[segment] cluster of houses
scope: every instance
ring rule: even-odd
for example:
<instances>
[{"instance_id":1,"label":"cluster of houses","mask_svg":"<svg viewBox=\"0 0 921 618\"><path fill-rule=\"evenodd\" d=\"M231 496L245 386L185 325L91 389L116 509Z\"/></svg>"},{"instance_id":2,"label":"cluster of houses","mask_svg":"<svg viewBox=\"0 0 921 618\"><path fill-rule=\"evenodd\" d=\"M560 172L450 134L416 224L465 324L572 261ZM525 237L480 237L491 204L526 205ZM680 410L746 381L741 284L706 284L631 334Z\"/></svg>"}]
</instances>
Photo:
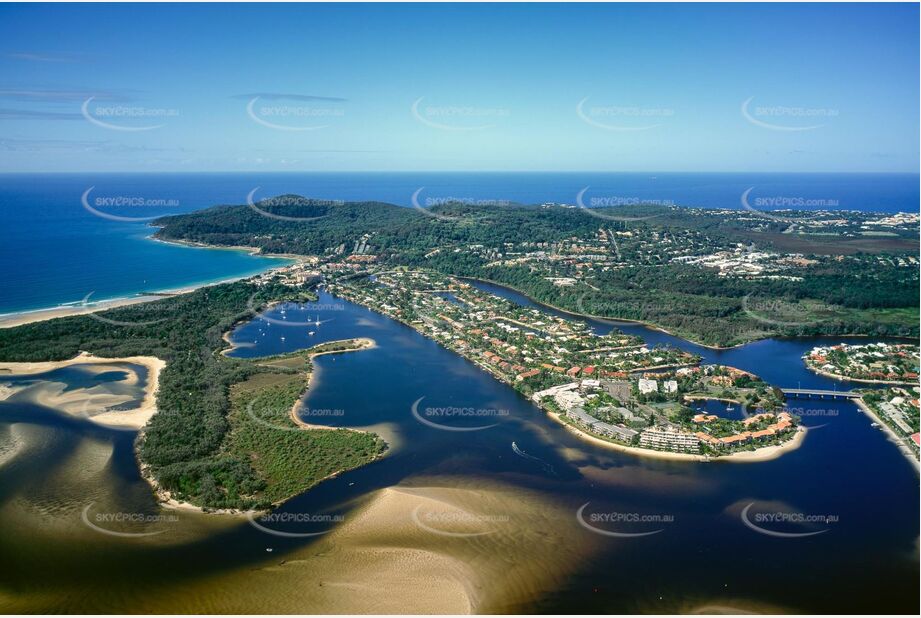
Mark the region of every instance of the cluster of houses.
<instances>
[{"instance_id":1,"label":"cluster of houses","mask_svg":"<svg viewBox=\"0 0 921 618\"><path fill-rule=\"evenodd\" d=\"M660 450L665 450L683 452L699 452L699 446L700 440L697 434L682 431L676 427L670 426L662 426L660 427L652 427L644 430L640 436L640 446Z\"/></svg>"},{"instance_id":2,"label":"cluster of houses","mask_svg":"<svg viewBox=\"0 0 921 618\"><path fill-rule=\"evenodd\" d=\"M549 398L576 424L596 434L627 443L637 444L641 447L664 451L699 453L701 443L720 451L750 444L768 441L795 428L793 417L788 412L756 414L742 421L743 430L730 436L716 437L710 433L708 424L720 419L715 415L701 413L694 416L691 421L699 426L699 431L689 431L661 418L656 423L646 427L639 426L635 421L647 422L648 416L635 413L622 406L612 408L611 412L632 422L621 424L615 424L602 421L587 412L586 405L598 390L603 390L619 401L631 401L633 385L627 380L584 379L544 389L531 395L534 402L539 404ZM636 381L636 390L646 394L656 392L675 393L679 389L676 380L657 380L645 377ZM732 375L719 375L712 378L719 378L731 385ZM714 368L703 368L706 373Z\"/></svg>"},{"instance_id":3,"label":"cluster of houses","mask_svg":"<svg viewBox=\"0 0 921 618\"><path fill-rule=\"evenodd\" d=\"M259 286L263 286L273 282L291 286L302 286L322 277L320 273L316 268L316 264L317 258L305 258L296 263L282 267L272 269L253 277L252 282Z\"/></svg>"},{"instance_id":4,"label":"cluster of houses","mask_svg":"<svg viewBox=\"0 0 921 618\"><path fill-rule=\"evenodd\" d=\"M918 346L903 344L872 343L859 345L850 345L842 343L834 346L821 346L813 348L804 358L809 366L825 372L850 378L885 381L918 381Z\"/></svg>"},{"instance_id":5,"label":"cluster of houses","mask_svg":"<svg viewBox=\"0 0 921 618\"><path fill-rule=\"evenodd\" d=\"M884 401L878 404L881 411L903 432L907 435L911 435L915 433L909 424L907 414L901 409L906 402L906 398L899 396L891 398L889 401ZM912 399L913 404L917 409L918 403L918 399Z\"/></svg>"},{"instance_id":6,"label":"cluster of houses","mask_svg":"<svg viewBox=\"0 0 921 618\"><path fill-rule=\"evenodd\" d=\"M757 414L742 420L743 425L748 427L763 420L774 419L774 422L763 429L752 431L744 431L728 436L717 438L706 432L700 430L694 434L701 442L718 449L746 444L754 442L759 442L773 438L780 434L794 429L793 418L788 412L780 412L779 414L765 413ZM717 419L714 415L699 414L692 418L693 422L702 425Z\"/></svg>"}]
</instances>

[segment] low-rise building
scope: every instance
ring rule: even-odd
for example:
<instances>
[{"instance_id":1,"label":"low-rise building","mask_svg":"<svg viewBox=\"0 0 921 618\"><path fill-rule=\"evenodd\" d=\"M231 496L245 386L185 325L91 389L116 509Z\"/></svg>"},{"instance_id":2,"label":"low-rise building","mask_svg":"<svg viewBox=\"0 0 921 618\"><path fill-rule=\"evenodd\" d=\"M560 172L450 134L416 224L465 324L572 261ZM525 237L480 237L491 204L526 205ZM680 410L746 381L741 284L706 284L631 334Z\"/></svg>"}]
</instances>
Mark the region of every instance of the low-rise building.
<instances>
[{"instance_id":1,"label":"low-rise building","mask_svg":"<svg viewBox=\"0 0 921 618\"><path fill-rule=\"evenodd\" d=\"M693 433L686 433L672 427L653 427L644 430L640 435L640 446L661 450L682 451L691 451L695 452L699 451L699 445L700 439Z\"/></svg>"}]
</instances>

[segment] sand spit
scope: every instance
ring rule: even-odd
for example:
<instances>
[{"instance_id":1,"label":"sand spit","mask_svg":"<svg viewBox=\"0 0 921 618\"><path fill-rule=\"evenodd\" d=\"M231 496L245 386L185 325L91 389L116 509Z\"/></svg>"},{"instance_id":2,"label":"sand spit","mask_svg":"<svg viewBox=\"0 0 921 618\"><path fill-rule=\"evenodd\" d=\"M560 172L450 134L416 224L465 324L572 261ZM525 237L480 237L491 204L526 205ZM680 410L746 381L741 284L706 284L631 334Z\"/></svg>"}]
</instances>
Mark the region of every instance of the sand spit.
<instances>
[{"instance_id":1,"label":"sand spit","mask_svg":"<svg viewBox=\"0 0 921 618\"><path fill-rule=\"evenodd\" d=\"M155 357L138 356L117 358L106 358L95 356L86 352L82 352L72 359L61 361L35 362L0 362L0 373L22 376L41 374L65 367L77 365L97 365L101 371L105 365L111 367L119 363L141 365L147 369L147 380L143 399L138 407L130 410L102 412L94 415L86 415L87 409L105 404L110 405L124 403L125 398L118 396L87 392L94 389L85 389L66 393L45 391L41 394L39 403L60 409L66 413L81 417L103 426L126 429L141 429L156 412L156 394L159 384L159 376L166 363ZM137 374L133 374L127 382L128 386L139 381ZM124 370L123 366L117 369Z\"/></svg>"},{"instance_id":2,"label":"sand spit","mask_svg":"<svg viewBox=\"0 0 921 618\"><path fill-rule=\"evenodd\" d=\"M420 486L398 485L373 492L327 534L290 552L280 553L291 541L265 533L265 547L276 551L261 565L191 583L169 595L145 597L135 609L140 612L262 613L363 614L460 614L516 611L554 588L577 568L583 558L598 544L593 534L581 531L572 512L526 490L485 482L455 487L431 486L446 479L414 479ZM561 528L572 529L567 545L556 542Z\"/></svg>"}]
</instances>

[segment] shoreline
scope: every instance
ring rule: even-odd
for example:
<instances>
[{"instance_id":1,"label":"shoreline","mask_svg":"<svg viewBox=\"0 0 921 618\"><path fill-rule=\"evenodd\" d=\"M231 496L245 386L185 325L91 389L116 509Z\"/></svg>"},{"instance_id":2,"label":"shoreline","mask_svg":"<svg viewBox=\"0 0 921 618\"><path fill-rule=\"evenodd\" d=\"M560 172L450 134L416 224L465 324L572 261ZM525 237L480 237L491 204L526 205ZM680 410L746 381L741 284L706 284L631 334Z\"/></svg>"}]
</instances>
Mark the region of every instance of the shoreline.
<instances>
[{"instance_id":1,"label":"shoreline","mask_svg":"<svg viewBox=\"0 0 921 618\"><path fill-rule=\"evenodd\" d=\"M231 509L213 509L196 505L190 502L174 499L170 492L162 488L150 472L149 466L139 465L140 475L150 485L159 504L166 509L200 513L208 515L226 515L236 517L248 517L260 515L280 506L289 500L303 493L294 494L275 503L270 508L245 510ZM316 371L312 368L308 373L306 389L297 399L289 411L289 416L297 428L308 430L343 430L364 433L375 433L357 428L314 425L305 422L296 415L301 405L303 396L310 391ZM345 353L377 348L376 340L364 337L333 341L318 345L348 341L355 341L359 347L339 350L322 351L308 355L308 359L325 354ZM315 486L323 482L337 477L351 468L336 471L319 480ZM387 448L371 461L376 461L386 455L390 450L390 444L385 441ZM229 343L230 329L225 332L222 338ZM222 350L222 354L235 348ZM246 359L254 362L259 359Z\"/></svg>"},{"instance_id":2,"label":"shoreline","mask_svg":"<svg viewBox=\"0 0 921 618\"><path fill-rule=\"evenodd\" d=\"M805 438L806 428L802 424L798 427L793 438L779 445L770 445L758 448L754 451L742 451L726 455L710 456L700 454L660 451L625 445L610 441L590 433L562 419L561 415L532 401L527 396L526 399L553 420L568 428L577 436L589 442L607 447L641 457L686 461L709 462L722 460L740 463L750 463L773 460L785 453L799 448ZM499 382L511 388L520 395L524 396L515 386L489 367L480 363L478 359L470 358L459 351L446 346L413 327L410 323L362 304L356 299L340 296L346 300L392 319L473 364L490 375Z\"/></svg>"},{"instance_id":3,"label":"shoreline","mask_svg":"<svg viewBox=\"0 0 921 618\"><path fill-rule=\"evenodd\" d=\"M64 317L75 317L112 309L160 300L193 292L199 289L244 280L256 275L248 274L172 289L139 295L102 300L85 305L80 304L22 311L4 314L0 314L0 328L9 328Z\"/></svg>"},{"instance_id":4,"label":"shoreline","mask_svg":"<svg viewBox=\"0 0 921 618\"><path fill-rule=\"evenodd\" d=\"M639 325L653 331L660 332L693 345L715 351L727 351L764 341L775 340L779 341L804 339L839 338L874 338L874 336L865 334L825 334L794 336L770 335L729 346L719 346L702 343L668 330L653 323L632 319L603 317L562 308L533 298L526 293L507 284L491 280L475 277L447 274L460 280L480 282L496 286L520 295L537 305L558 311L573 316L605 323L616 327L621 322ZM907 342L917 342L915 338L908 336L900 336L886 335L881 339L903 340Z\"/></svg>"},{"instance_id":5,"label":"shoreline","mask_svg":"<svg viewBox=\"0 0 921 618\"><path fill-rule=\"evenodd\" d=\"M741 400L726 398L716 397L705 394L692 394L683 394L684 399L691 401L716 401L721 402L742 404Z\"/></svg>"},{"instance_id":6,"label":"shoreline","mask_svg":"<svg viewBox=\"0 0 921 618\"><path fill-rule=\"evenodd\" d=\"M0 370L9 370L10 375L35 375L74 365L87 364L104 364L123 363L139 365L147 369L147 375L142 402L138 407L129 410L104 412L93 417L77 417L107 428L142 430L157 411L156 402L160 374L166 365L165 361L153 356L138 356L109 358L96 356L84 351L71 359L59 361L27 362L0 362Z\"/></svg>"},{"instance_id":7,"label":"shoreline","mask_svg":"<svg viewBox=\"0 0 921 618\"><path fill-rule=\"evenodd\" d=\"M725 455L711 456L700 454L678 452L660 451L621 444L608 440L586 431L563 419L559 413L546 409L541 408L549 417L566 428L576 436L588 442L639 457L673 461L705 463L719 462L723 461L733 463L758 463L776 459L788 452L798 449L805 439L807 431L806 427L801 425L797 428L793 437L779 445L771 445L760 447L752 451L740 451Z\"/></svg>"},{"instance_id":8,"label":"shoreline","mask_svg":"<svg viewBox=\"0 0 921 618\"><path fill-rule=\"evenodd\" d=\"M615 318L603 317L562 308L543 301L538 301L524 292L506 284L490 280L475 277L451 275L461 280L475 281L500 287L521 295L535 304L561 312L575 317L588 319L608 324L616 327L618 322L623 322L640 325L651 330L657 331L682 340L693 345L717 351L730 350L763 340L772 338L757 339L729 346L718 346L698 342L672 332L658 325L646 321L623 318Z\"/></svg>"},{"instance_id":9,"label":"shoreline","mask_svg":"<svg viewBox=\"0 0 921 618\"><path fill-rule=\"evenodd\" d=\"M180 239L164 239L156 236L156 232L145 238L153 241L171 245L194 248L218 250L241 251L250 255L272 259L287 259L294 260L300 263L306 261L308 256L296 254L287 254L263 253L260 247L256 247L241 245L216 245Z\"/></svg>"},{"instance_id":10,"label":"shoreline","mask_svg":"<svg viewBox=\"0 0 921 618\"><path fill-rule=\"evenodd\" d=\"M889 440L895 444L899 450L911 463L917 472L921 474L921 463L910 446L904 442L903 438L900 436L864 402L862 398L858 398L853 400L860 410L873 419L884 432Z\"/></svg>"},{"instance_id":11,"label":"shoreline","mask_svg":"<svg viewBox=\"0 0 921 618\"><path fill-rule=\"evenodd\" d=\"M85 304L80 301L50 307L26 310L0 314L0 328L9 328L64 317L72 317L159 300L192 292L202 288L240 281L279 267L273 266L257 273L232 276L216 280L194 283L174 288L145 292L138 292L131 296L124 296L100 300ZM163 240L152 235L145 238L150 241L204 249L243 251L251 255L272 259L293 260L301 263L306 257L284 254L263 254L255 247L227 247Z\"/></svg>"},{"instance_id":12,"label":"shoreline","mask_svg":"<svg viewBox=\"0 0 921 618\"><path fill-rule=\"evenodd\" d=\"M162 488L150 472L149 466L141 464L137 448L135 448L135 458L137 462L140 476L150 487L157 503L161 508L174 511L192 512L205 515L222 515L236 517L245 517L259 515L267 511L259 510L211 509L173 498L170 492Z\"/></svg>"},{"instance_id":13,"label":"shoreline","mask_svg":"<svg viewBox=\"0 0 921 618\"><path fill-rule=\"evenodd\" d=\"M304 404L304 395L308 395L313 386L315 375L318 371L312 366L307 376L307 384L304 391L289 411L289 417L300 428L311 430L337 430L344 429L350 431L364 432L364 430L352 428L327 425L317 425L308 423L299 417L298 412ZM354 352L378 348L375 340L365 337L348 339L331 341L323 343L318 346L347 341L356 342L357 347L338 350L330 350L308 353L307 358L311 360L316 357L325 355Z\"/></svg>"},{"instance_id":14,"label":"shoreline","mask_svg":"<svg viewBox=\"0 0 921 618\"><path fill-rule=\"evenodd\" d=\"M808 363L803 362L807 369L819 375L840 381L861 383L866 384L873 384L899 386L905 386L909 387L918 386L917 382L873 380L849 377L825 371L819 368L815 368Z\"/></svg>"}]
</instances>

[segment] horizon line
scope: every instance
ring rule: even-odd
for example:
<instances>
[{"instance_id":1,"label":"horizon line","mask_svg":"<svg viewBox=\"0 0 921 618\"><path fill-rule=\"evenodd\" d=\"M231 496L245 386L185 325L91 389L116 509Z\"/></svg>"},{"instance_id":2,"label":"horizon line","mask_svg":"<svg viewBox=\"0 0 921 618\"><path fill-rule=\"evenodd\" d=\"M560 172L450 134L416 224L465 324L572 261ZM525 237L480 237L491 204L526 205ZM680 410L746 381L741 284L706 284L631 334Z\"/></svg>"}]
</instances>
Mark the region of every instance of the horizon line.
<instances>
[{"instance_id":1,"label":"horizon line","mask_svg":"<svg viewBox=\"0 0 921 618\"><path fill-rule=\"evenodd\" d=\"M792 171L760 170L737 171L723 170L601 170L267 170L250 169L246 170L111 170L107 171L87 170L62 170L52 171L44 170L0 171L0 175L35 174L207 174L242 174L265 173L292 174L466 174L645 174L804 174L910 174L921 175L921 170L857 171L824 170Z\"/></svg>"}]
</instances>

